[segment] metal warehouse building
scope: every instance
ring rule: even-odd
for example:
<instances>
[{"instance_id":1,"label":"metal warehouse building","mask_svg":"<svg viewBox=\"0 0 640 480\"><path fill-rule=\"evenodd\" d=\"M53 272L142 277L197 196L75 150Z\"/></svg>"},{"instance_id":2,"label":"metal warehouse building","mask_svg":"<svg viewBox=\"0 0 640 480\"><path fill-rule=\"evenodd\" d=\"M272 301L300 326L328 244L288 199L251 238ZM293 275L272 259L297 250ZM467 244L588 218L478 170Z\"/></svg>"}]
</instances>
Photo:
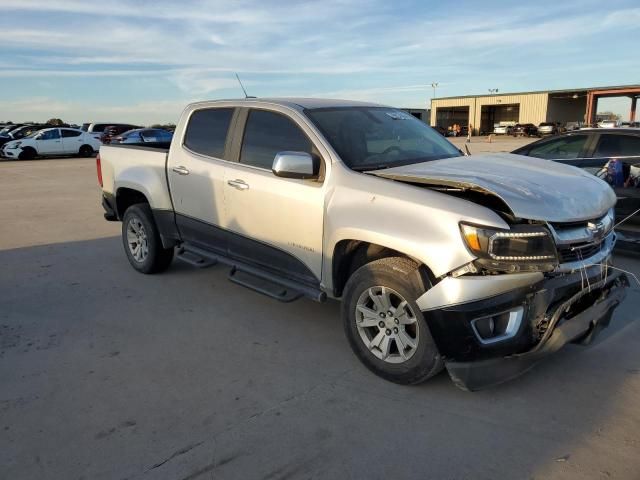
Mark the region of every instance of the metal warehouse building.
<instances>
[{"instance_id":1,"label":"metal warehouse building","mask_svg":"<svg viewBox=\"0 0 640 480\"><path fill-rule=\"evenodd\" d=\"M531 123L537 125L543 122L575 122L594 123L598 98L628 96L631 100L631 121L634 121L637 98L640 94L640 84L614 87L600 87L565 90L556 90L486 95L436 98L431 100L431 125L446 128L456 123L463 126L471 124L475 134L491 133L495 124L504 123Z\"/></svg>"}]
</instances>

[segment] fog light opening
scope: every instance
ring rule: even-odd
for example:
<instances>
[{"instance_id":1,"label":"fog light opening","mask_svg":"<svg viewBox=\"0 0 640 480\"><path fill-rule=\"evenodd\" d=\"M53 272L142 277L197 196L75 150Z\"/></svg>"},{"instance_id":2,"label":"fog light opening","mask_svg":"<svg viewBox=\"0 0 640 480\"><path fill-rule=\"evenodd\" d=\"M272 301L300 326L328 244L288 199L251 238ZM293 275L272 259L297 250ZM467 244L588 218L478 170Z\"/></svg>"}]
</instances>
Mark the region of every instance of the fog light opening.
<instances>
[{"instance_id":1,"label":"fog light opening","mask_svg":"<svg viewBox=\"0 0 640 480\"><path fill-rule=\"evenodd\" d=\"M515 336L521 325L524 311L524 308L521 306L514 309L489 316L479 318L472 320L471 324L475 334L481 344L490 344L507 340Z\"/></svg>"}]
</instances>

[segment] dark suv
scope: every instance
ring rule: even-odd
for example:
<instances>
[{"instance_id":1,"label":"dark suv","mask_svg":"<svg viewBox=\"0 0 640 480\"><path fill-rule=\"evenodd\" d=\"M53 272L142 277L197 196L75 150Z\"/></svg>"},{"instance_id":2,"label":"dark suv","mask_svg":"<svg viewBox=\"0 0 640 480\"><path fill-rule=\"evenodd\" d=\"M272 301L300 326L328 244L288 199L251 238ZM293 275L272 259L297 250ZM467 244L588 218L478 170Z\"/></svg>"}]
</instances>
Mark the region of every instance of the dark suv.
<instances>
[{"instance_id":1,"label":"dark suv","mask_svg":"<svg viewBox=\"0 0 640 480\"><path fill-rule=\"evenodd\" d=\"M127 131L140 128L141 127L133 125L127 124L118 124L114 125L110 125L105 127L100 138L103 144L107 144L111 143L112 138L118 136Z\"/></svg>"},{"instance_id":2,"label":"dark suv","mask_svg":"<svg viewBox=\"0 0 640 480\"><path fill-rule=\"evenodd\" d=\"M621 246L627 250L637 250L640 245L640 213L632 214L640 208L640 129L632 128L615 128L611 129L595 128L569 132L553 137L540 140L514 150L512 153L545 159L580 167L607 181L613 188L618 199L616 206L616 222L621 221L631 215L619 228L618 235Z\"/></svg>"},{"instance_id":3,"label":"dark suv","mask_svg":"<svg viewBox=\"0 0 640 480\"><path fill-rule=\"evenodd\" d=\"M529 137L538 135L538 129L535 125L530 123L524 124L516 124L513 129L511 134L515 137L520 136L525 136Z\"/></svg>"}]
</instances>

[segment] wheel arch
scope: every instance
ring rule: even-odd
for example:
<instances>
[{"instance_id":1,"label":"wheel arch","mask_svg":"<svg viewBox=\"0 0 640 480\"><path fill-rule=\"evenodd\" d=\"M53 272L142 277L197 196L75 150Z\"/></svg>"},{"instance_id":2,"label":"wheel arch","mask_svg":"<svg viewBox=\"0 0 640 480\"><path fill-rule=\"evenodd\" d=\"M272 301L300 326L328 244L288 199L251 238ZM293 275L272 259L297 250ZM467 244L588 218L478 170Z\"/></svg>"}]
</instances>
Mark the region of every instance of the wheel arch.
<instances>
[{"instance_id":1,"label":"wheel arch","mask_svg":"<svg viewBox=\"0 0 640 480\"><path fill-rule=\"evenodd\" d=\"M126 187L119 187L116 192L116 212L119 219L122 219L126 210L134 204L143 203L149 204L150 203L145 193L137 189Z\"/></svg>"},{"instance_id":2,"label":"wheel arch","mask_svg":"<svg viewBox=\"0 0 640 480\"><path fill-rule=\"evenodd\" d=\"M406 258L416 263L423 281L425 285L432 285L436 283L436 279L431 269L425 263L410 255L385 245L369 241L352 239L343 239L336 243L333 250L331 275L333 291L333 295L337 298L341 297L344 288L348 280L357 269L370 262L384 258L393 257L401 257Z\"/></svg>"}]
</instances>

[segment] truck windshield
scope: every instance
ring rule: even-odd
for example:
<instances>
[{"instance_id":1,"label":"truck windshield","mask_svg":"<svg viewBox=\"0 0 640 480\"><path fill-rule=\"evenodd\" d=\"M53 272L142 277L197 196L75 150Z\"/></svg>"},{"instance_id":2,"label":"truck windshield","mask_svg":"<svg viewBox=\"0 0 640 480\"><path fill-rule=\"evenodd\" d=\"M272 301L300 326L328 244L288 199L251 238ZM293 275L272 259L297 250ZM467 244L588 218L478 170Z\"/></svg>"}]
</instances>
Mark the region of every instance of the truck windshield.
<instances>
[{"instance_id":1,"label":"truck windshield","mask_svg":"<svg viewBox=\"0 0 640 480\"><path fill-rule=\"evenodd\" d=\"M330 108L305 109L305 113L319 129L327 139L346 165L353 170L362 171L386 168L434 160L461 156L461 152L437 132L411 115L401 110L385 107L330 107Z\"/></svg>"}]
</instances>

